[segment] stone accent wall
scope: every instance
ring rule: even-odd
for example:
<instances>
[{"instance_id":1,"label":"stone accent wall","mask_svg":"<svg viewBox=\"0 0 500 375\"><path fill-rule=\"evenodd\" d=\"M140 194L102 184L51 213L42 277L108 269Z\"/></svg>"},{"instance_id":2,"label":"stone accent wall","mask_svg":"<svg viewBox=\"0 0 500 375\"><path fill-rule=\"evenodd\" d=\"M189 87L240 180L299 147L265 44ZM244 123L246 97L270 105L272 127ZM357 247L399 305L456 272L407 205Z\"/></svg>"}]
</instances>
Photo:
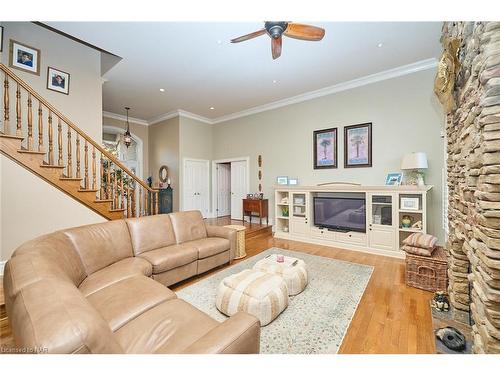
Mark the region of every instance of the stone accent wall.
<instances>
[{"instance_id":1,"label":"stone accent wall","mask_svg":"<svg viewBox=\"0 0 500 375\"><path fill-rule=\"evenodd\" d=\"M458 310L471 311L473 321L474 353L500 353L500 22L446 22L443 27L443 37L457 37L463 41L459 52L460 70L455 82L454 95L457 108L447 116L449 213L449 235L447 246L450 253L449 270L449 290L451 303Z\"/></svg>"}]
</instances>

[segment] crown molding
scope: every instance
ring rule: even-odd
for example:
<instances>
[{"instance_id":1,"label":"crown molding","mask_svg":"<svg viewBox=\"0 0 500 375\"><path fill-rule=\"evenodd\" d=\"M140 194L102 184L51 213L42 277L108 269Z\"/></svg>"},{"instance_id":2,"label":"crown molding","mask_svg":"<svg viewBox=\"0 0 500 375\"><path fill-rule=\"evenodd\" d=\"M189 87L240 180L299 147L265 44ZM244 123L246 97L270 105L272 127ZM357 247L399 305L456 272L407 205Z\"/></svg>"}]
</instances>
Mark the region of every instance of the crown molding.
<instances>
[{"instance_id":1,"label":"crown molding","mask_svg":"<svg viewBox=\"0 0 500 375\"><path fill-rule=\"evenodd\" d=\"M102 114L103 117L108 118L119 120L126 122L127 118L126 116L106 111L103 111ZM129 121L130 123L134 123L139 125L148 126L149 122L145 120L137 118L131 117L129 117Z\"/></svg>"},{"instance_id":2,"label":"crown molding","mask_svg":"<svg viewBox=\"0 0 500 375\"><path fill-rule=\"evenodd\" d=\"M430 58L373 74L305 93L251 108L212 119L190 112L180 109L171 111L148 120L144 120L130 117L128 121L147 126L155 124L176 117L181 117L190 118L208 124L216 124L286 106L310 100L370 84L434 68L439 64L436 58ZM102 116L126 121L126 116L104 111Z\"/></svg>"},{"instance_id":3,"label":"crown molding","mask_svg":"<svg viewBox=\"0 0 500 375\"><path fill-rule=\"evenodd\" d=\"M284 99L258 106L245 110L215 118L212 121L213 124L219 123L235 119L270 110L321 97L344 91L385 80L402 76L437 67L438 61L434 58L423 60L366 76L349 81L344 82L320 89L308 92Z\"/></svg>"}]
</instances>

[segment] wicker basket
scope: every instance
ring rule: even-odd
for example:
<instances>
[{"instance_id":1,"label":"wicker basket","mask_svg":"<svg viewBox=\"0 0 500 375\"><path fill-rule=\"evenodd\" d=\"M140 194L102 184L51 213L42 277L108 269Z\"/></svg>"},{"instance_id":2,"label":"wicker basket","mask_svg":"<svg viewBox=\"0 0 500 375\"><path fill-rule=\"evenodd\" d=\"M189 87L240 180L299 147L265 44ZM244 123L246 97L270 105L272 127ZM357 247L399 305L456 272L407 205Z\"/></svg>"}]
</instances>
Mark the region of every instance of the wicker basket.
<instances>
[{"instance_id":1,"label":"wicker basket","mask_svg":"<svg viewBox=\"0 0 500 375\"><path fill-rule=\"evenodd\" d=\"M447 263L447 253L443 248L439 247L433 252L432 257L421 256L407 253L406 256L406 284L409 286L434 292L439 290L446 291L448 286Z\"/></svg>"},{"instance_id":2,"label":"wicker basket","mask_svg":"<svg viewBox=\"0 0 500 375\"><path fill-rule=\"evenodd\" d=\"M246 257L245 244L245 232L246 228L244 226L236 225L226 225L225 227L237 230L237 247L235 257L234 259L240 259Z\"/></svg>"}]
</instances>

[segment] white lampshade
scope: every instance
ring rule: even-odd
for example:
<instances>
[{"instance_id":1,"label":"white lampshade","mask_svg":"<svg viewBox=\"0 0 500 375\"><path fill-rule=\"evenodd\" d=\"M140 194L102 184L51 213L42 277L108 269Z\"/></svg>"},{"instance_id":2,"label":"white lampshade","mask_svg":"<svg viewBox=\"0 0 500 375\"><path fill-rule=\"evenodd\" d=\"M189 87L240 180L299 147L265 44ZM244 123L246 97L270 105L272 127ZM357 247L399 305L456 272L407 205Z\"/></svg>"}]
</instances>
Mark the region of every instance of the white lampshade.
<instances>
[{"instance_id":1,"label":"white lampshade","mask_svg":"<svg viewBox=\"0 0 500 375\"><path fill-rule=\"evenodd\" d=\"M414 152L404 156L404 157L401 164L401 170L423 169L427 169L428 167L428 163L426 153L422 152Z\"/></svg>"}]
</instances>

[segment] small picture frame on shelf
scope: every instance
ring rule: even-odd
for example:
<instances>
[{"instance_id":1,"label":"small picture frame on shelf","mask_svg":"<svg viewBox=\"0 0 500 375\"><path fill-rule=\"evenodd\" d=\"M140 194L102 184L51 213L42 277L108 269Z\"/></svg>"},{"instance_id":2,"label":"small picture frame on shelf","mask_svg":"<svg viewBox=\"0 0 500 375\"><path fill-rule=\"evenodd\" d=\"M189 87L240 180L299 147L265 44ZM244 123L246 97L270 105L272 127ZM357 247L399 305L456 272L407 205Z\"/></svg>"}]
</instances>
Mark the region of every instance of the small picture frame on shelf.
<instances>
[{"instance_id":1,"label":"small picture frame on shelf","mask_svg":"<svg viewBox=\"0 0 500 375\"><path fill-rule=\"evenodd\" d=\"M294 178L290 177L288 181L288 185L293 186L299 185L298 184L298 178Z\"/></svg>"},{"instance_id":2,"label":"small picture frame on shelf","mask_svg":"<svg viewBox=\"0 0 500 375\"><path fill-rule=\"evenodd\" d=\"M247 194L246 197L246 199L253 199L253 194Z\"/></svg>"},{"instance_id":3,"label":"small picture frame on shelf","mask_svg":"<svg viewBox=\"0 0 500 375\"><path fill-rule=\"evenodd\" d=\"M288 185L288 177L286 176L278 176L276 182L277 180L277 185Z\"/></svg>"},{"instance_id":4,"label":"small picture frame on shelf","mask_svg":"<svg viewBox=\"0 0 500 375\"><path fill-rule=\"evenodd\" d=\"M415 211L419 211L419 198L417 197L401 197L400 206L401 209L404 210Z\"/></svg>"},{"instance_id":5,"label":"small picture frame on shelf","mask_svg":"<svg viewBox=\"0 0 500 375\"><path fill-rule=\"evenodd\" d=\"M402 177L402 173L398 172L394 173L391 173L387 174L386 178L385 185L390 186L397 186L401 185Z\"/></svg>"}]
</instances>

